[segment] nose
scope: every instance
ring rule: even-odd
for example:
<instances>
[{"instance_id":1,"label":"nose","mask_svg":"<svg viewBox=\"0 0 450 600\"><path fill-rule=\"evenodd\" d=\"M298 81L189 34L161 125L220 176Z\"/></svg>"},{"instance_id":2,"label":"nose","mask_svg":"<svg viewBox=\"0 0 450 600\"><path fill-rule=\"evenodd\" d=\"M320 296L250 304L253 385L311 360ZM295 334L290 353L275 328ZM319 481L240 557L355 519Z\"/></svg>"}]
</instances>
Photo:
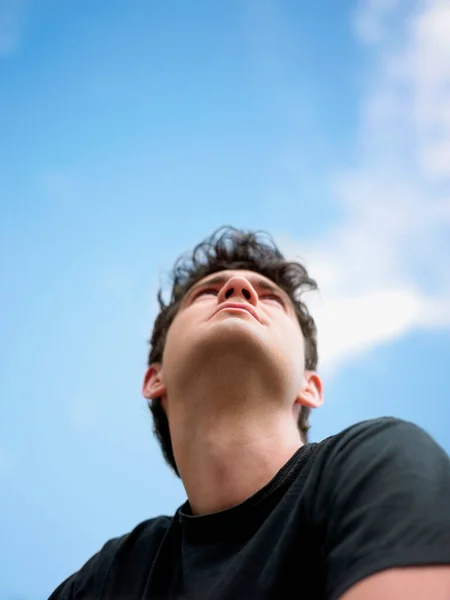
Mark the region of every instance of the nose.
<instances>
[{"instance_id":1,"label":"nose","mask_svg":"<svg viewBox=\"0 0 450 600\"><path fill-rule=\"evenodd\" d=\"M257 295L256 291L249 281L244 276L235 275L228 280L221 289L218 295L218 303L234 300L240 301L244 300L254 306L257 304Z\"/></svg>"}]
</instances>

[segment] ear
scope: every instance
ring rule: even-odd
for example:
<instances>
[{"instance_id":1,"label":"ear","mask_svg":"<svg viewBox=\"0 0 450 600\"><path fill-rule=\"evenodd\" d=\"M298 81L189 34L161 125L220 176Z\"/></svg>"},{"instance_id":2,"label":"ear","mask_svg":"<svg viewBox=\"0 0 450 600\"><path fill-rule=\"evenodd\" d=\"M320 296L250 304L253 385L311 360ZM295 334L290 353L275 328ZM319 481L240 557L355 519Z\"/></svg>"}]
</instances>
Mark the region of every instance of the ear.
<instances>
[{"instance_id":1,"label":"ear","mask_svg":"<svg viewBox=\"0 0 450 600\"><path fill-rule=\"evenodd\" d=\"M142 389L142 393L145 398L150 399L155 398L162 397L166 395L166 388L163 382L162 375L162 365L159 363L153 363L147 370L145 374Z\"/></svg>"},{"instance_id":2,"label":"ear","mask_svg":"<svg viewBox=\"0 0 450 600\"><path fill-rule=\"evenodd\" d=\"M321 379L315 371L305 371L302 387L295 403L312 408L319 408L323 403L323 387Z\"/></svg>"}]
</instances>

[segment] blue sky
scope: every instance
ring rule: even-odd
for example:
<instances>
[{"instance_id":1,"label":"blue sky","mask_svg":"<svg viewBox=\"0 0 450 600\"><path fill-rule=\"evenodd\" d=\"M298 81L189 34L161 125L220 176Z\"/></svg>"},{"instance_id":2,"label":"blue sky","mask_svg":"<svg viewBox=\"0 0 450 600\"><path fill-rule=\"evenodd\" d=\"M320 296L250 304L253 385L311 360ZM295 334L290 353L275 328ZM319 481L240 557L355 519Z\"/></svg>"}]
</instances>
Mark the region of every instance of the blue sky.
<instances>
[{"instance_id":1,"label":"blue sky","mask_svg":"<svg viewBox=\"0 0 450 600\"><path fill-rule=\"evenodd\" d=\"M184 500L183 488L164 463L151 431L152 423L140 391L149 335L156 312L155 294L175 258L223 224L268 230L289 256L303 258L322 289L310 302L319 327L326 404L313 415L312 439L317 441L361 419L390 414L419 423L449 451L450 253L450 121L448 117L450 70L450 12L447 3L382 0L305 2L290 0L164 1L111 0L107 3L0 0L0 261L3 286L0 301L0 535L0 598L41 600L112 537L123 534L145 518L174 512Z\"/></svg>"}]
</instances>

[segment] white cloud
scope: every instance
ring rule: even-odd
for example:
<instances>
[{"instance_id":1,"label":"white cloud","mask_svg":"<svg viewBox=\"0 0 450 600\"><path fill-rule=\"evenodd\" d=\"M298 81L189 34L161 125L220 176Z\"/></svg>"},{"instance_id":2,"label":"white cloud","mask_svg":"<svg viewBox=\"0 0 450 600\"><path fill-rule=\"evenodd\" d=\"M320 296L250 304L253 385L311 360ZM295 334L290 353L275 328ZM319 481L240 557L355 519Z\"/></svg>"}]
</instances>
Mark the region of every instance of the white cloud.
<instances>
[{"instance_id":1,"label":"white cloud","mask_svg":"<svg viewBox=\"0 0 450 600\"><path fill-rule=\"evenodd\" d=\"M360 4L355 22L356 32L360 39L371 44L375 66L363 102L358 144L362 148L357 168L333 176L334 193L343 210L343 221L310 247L304 247L284 236L276 238L288 256L302 257L321 288L321 295L312 301L311 306L318 323L322 365L327 369L334 368L350 357L368 350L378 344L401 336L416 328L435 328L450 327L450 62L450 2L442 0L429 0L421 3L367 0Z\"/></svg>"},{"instance_id":2,"label":"white cloud","mask_svg":"<svg viewBox=\"0 0 450 600\"><path fill-rule=\"evenodd\" d=\"M25 2L24 0L0 0L0 57L8 55L17 49L20 41L20 37L23 21Z\"/></svg>"},{"instance_id":3,"label":"white cloud","mask_svg":"<svg viewBox=\"0 0 450 600\"><path fill-rule=\"evenodd\" d=\"M368 44L380 43L384 38L386 34L387 24L386 22L393 11L398 4L398 0L362 0L359 4L354 17L354 27L359 39Z\"/></svg>"}]
</instances>

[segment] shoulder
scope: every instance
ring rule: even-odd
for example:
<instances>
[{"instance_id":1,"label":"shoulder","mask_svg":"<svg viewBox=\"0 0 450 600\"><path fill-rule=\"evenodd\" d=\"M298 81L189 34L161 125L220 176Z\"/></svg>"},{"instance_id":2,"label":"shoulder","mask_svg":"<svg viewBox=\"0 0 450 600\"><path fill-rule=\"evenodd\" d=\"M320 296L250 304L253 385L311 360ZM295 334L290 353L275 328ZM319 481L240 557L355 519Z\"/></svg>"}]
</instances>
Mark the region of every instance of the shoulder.
<instances>
[{"instance_id":1,"label":"shoulder","mask_svg":"<svg viewBox=\"0 0 450 600\"><path fill-rule=\"evenodd\" d=\"M97 563L108 570L116 559L117 555L123 555L132 552L133 554L142 551L149 553L152 548L157 548L169 527L172 520L172 517L160 516L140 523L129 532L119 537L113 538L106 542L98 554L98 558Z\"/></svg>"},{"instance_id":2,"label":"shoulder","mask_svg":"<svg viewBox=\"0 0 450 600\"><path fill-rule=\"evenodd\" d=\"M399 431L417 434L419 431L421 435L425 433L423 429L414 423L403 419L390 416L381 416L383 417L374 418L361 421L346 428L339 433L333 436L336 440L354 438L355 436L368 435L375 435L380 433L384 433L390 435L394 432L399 432Z\"/></svg>"},{"instance_id":3,"label":"shoulder","mask_svg":"<svg viewBox=\"0 0 450 600\"><path fill-rule=\"evenodd\" d=\"M358 448L358 456L362 452L370 454L375 453L394 451L401 456L407 454L411 457L411 450L415 454L422 453L435 455L441 458L448 459L448 455L424 429L414 423L394 417L380 417L359 422L319 443L330 457L344 459L351 456Z\"/></svg>"},{"instance_id":4,"label":"shoulder","mask_svg":"<svg viewBox=\"0 0 450 600\"><path fill-rule=\"evenodd\" d=\"M398 471L409 472L413 470L427 475L430 471L436 474L443 469L447 474L450 469L450 459L442 447L423 429L410 421L388 416L383 416L358 422L318 442L307 444L302 455L306 468L302 472L302 476L309 474L315 490L314 497L318 491L325 497L343 492L348 488L344 485L348 479L350 489L356 484L358 479L363 479L366 483L371 479L376 479L381 472L388 472L393 478Z\"/></svg>"},{"instance_id":5,"label":"shoulder","mask_svg":"<svg viewBox=\"0 0 450 600\"><path fill-rule=\"evenodd\" d=\"M358 503L369 504L375 495L380 503L384 498L387 507L396 504L401 510L401 505L414 505L424 511L430 509L436 497L441 497L443 490L450 495L450 460L448 455L440 445L422 428L411 422L391 417L383 417L358 423L320 442L317 449L314 470L318 486L316 500L323 511L327 512L333 506L333 514L337 514L338 507L347 508Z\"/></svg>"},{"instance_id":6,"label":"shoulder","mask_svg":"<svg viewBox=\"0 0 450 600\"><path fill-rule=\"evenodd\" d=\"M410 422L388 416L359 423L321 442L320 463L318 471L318 492L315 496L315 519L323 534L321 549L328 565L325 585L330 597L337 598L353 584L380 571L396 568L450 564L450 512L447 507L450 494L450 460L447 454L427 432Z\"/></svg>"},{"instance_id":7,"label":"shoulder","mask_svg":"<svg viewBox=\"0 0 450 600\"><path fill-rule=\"evenodd\" d=\"M166 516L160 516L140 523L134 529L127 533L109 540L77 571L60 584L48 600L68 600L74 597L82 599L92 597L96 594L100 594L104 587L110 572L118 560L131 554L135 555L143 551L147 555L157 548L169 526L172 519Z\"/></svg>"}]
</instances>

